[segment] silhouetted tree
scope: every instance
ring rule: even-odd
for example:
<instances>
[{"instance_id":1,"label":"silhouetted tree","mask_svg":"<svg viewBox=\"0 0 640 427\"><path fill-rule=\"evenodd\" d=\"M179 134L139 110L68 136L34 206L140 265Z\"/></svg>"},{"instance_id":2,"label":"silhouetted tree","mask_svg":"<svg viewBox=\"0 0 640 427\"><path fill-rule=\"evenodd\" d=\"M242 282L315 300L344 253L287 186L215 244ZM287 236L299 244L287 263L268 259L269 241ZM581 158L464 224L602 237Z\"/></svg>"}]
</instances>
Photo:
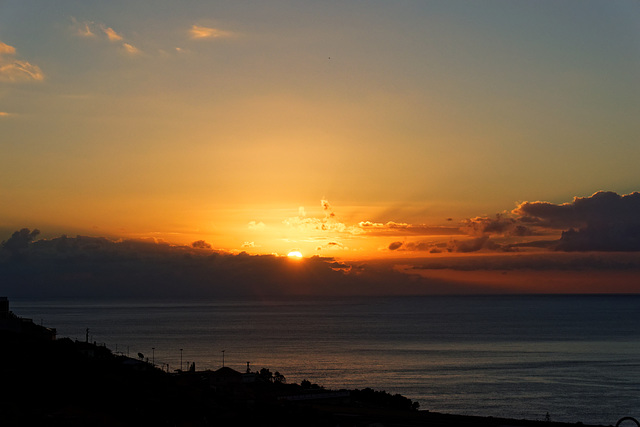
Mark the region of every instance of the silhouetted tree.
<instances>
[{"instance_id":1,"label":"silhouetted tree","mask_svg":"<svg viewBox=\"0 0 640 427\"><path fill-rule=\"evenodd\" d=\"M262 368L258 373L257 377L261 380L267 382L273 382L273 375L268 368Z\"/></svg>"},{"instance_id":2,"label":"silhouetted tree","mask_svg":"<svg viewBox=\"0 0 640 427\"><path fill-rule=\"evenodd\" d=\"M273 382L276 383L286 383L286 379L285 376L276 371L273 376Z\"/></svg>"},{"instance_id":3,"label":"silhouetted tree","mask_svg":"<svg viewBox=\"0 0 640 427\"><path fill-rule=\"evenodd\" d=\"M378 407L380 407L403 410L419 410L419 402L413 402L409 399L399 394L392 395L384 391L376 391L370 388L366 388L362 390L355 390L351 392L352 397L354 400Z\"/></svg>"},{"instance_id":4,"label":"silhouetted tree","mask_svg":"<svg viewBox=\"0 0 640 427\"><path fill-rule=\"evenodd\" d=\"M300 384L302 388L309 389L322 389L324 388L318 385L319 384L312 383L308 380L304 379Z\"/></svg>"}]
</instances>

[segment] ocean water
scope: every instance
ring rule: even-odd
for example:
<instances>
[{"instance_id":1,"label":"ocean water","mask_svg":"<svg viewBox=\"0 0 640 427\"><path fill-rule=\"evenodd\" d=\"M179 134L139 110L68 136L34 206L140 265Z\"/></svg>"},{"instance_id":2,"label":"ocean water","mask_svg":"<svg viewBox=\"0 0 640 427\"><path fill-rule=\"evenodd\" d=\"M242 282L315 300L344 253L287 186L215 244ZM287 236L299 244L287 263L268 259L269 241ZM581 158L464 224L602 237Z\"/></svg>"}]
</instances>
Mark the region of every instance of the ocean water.
<instances>
[{"instance_id":1,"label":"ocean water","mask_svg":"<svg viewBox=\"0 0 640 427\"><path fill-rule=\"evenodd\" d=\"M187 301L64 301L10 300L12 312L58 330L58 336L84 340L87 327L90 341L104 344L114 351L135 357L139 354L170 371L195 362L197 370L228 366L238 370L267 368L284 374L288 381L298 383L304 379L331 388L371 388L404 395L420 403L420 409L440 412L542 420L548 414L555 421L613 425L623 416L640 417L640 296L593 295L589 296L450 296L392 297L235 299Z\"/></svg>"}]
</instances>

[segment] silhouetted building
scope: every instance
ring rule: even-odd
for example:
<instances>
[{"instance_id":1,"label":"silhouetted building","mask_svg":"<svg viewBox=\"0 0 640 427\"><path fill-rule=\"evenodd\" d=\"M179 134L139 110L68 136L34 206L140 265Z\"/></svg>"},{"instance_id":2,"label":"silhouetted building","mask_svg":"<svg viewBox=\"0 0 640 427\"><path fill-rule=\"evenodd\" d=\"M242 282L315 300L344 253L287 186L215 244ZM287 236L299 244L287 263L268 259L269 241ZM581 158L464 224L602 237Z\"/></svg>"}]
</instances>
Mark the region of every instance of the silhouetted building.
<instances>
[{"instance_id":1,"label":"silhouetted building","mask_svg":"<svg viewBox=\"0 0 640 427\"><path fill-rule=\"evenodd\" d=\"M18 317L9 310L9 302L7 297L0 297L0 330L11 332L45 340L56 340L56 329L43 327L44 326L37 325L30 319Z\"/></svg>"},{"instance_id":2,"label":"silhouetted building","mask_svg":"<svg viewBox=\"0 0 640 427\"><path fill-rule=\"evenodd\" d=\"M209 381L210 385L214 390L219 391L230 391L234 389L243 384L243 374L235 370L228 367L223 367L209 374Z\"/></svg>"},{"instance_id":3,"label":"silhouetted building","mask_svg":"<svg viewBox=\"0 0 640 427\"><path fill-rule=\"evenodd\" d=\"M8 317L10 312L9 311L9 302L7 297L0 297L0 319L4 319Z\"/></svg>"}]
</instances>

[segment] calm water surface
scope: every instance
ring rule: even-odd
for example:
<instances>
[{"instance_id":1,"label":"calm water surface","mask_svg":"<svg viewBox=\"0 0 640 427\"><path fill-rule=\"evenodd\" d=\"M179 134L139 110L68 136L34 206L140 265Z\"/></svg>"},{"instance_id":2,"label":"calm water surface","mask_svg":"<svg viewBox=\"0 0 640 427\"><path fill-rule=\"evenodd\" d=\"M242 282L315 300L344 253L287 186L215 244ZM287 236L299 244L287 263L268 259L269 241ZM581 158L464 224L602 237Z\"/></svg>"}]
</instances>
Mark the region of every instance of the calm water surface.
<instances>
[{"instance_id":1,"label":"calm water surface","mask_svg":"<svg viewBox=\"0 0 640 427\"><path fill-rule=\"evenodd\" d=\"M254 370L264 367L284 374L291 383L306 379L329 388L372 388L401 394L419 402L421 409L451 413L543 419L548 412L554 421L613 424L623 416L640 417L640 322L637 296L467 296L455 297L288 298L259 300L153 301L49 301L11 300L11 309L15 314L58 329L58 336L85 340L85 330L90 327L90 340L105 344L113 350L134 356L142 352L147 359L172 370L194 362L198 370L222 367L223 349L225 365L244 372L248 360Z\"/></svg>"}]
</instances>

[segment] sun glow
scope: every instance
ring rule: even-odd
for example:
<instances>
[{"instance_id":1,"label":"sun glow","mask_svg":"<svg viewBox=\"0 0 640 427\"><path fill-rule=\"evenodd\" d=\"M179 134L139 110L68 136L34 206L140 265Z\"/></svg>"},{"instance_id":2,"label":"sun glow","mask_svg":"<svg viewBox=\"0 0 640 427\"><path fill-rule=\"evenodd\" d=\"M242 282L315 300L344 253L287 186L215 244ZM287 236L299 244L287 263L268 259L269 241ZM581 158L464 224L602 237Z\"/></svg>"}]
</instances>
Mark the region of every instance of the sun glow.
<instances>
[{"instance_id":1,"label":"sun glow","mask_svg":"<svg viewBox=\"0 0 640 427\"><path fill-rule=\"evenodd\" d=\"M290 258L299 259L303 257L302 253L299 251L292 251L287 254L287 256Z\"/></svg>"}]
</instances>

